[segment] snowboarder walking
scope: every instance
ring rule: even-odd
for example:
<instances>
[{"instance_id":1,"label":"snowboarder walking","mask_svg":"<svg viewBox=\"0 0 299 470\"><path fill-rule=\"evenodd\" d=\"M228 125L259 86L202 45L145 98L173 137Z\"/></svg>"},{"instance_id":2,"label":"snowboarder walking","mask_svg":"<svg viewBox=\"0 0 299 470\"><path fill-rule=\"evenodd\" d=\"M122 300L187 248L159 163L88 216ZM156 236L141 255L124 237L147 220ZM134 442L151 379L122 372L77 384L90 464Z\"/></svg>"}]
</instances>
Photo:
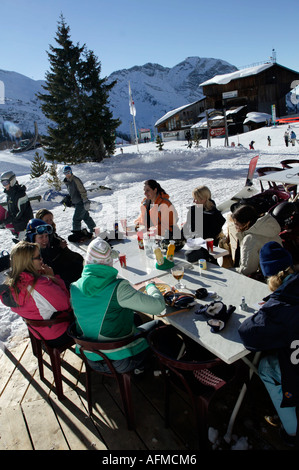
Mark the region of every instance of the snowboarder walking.
<instances>
[{"instance_id":1,"label":"snowboarder walking","mask_svg":"<svg viewBox=\"0 0 299 470\"><path fill-rule=\"evenodd\" d=\"M89 213L90 206L90 202L87 197L87 193L85 188L81 180L73 174L70 166L64 166L63 172L65 176L64 183L66 184L72 203L75 207L75 211L73 217L72 226L72 230L73 234L68 237L69 241L77 242L83 239L89 238L90 239L92 238L94 229L96 225ZM85 229L81 230L81 222L84 221L88 228L89 232Z\"/></svg>"}]
</instances>

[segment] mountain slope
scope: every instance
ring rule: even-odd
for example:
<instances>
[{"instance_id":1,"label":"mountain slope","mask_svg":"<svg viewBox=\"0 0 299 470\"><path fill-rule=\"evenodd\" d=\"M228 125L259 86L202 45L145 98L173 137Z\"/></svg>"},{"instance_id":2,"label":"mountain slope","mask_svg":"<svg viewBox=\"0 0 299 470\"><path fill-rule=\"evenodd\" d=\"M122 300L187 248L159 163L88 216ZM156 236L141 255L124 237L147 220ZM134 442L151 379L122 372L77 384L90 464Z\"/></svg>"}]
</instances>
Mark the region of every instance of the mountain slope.
<instances>
[{"instance_id":1,"label":"mountain slope","mask_svg":"<svg viewBox=\"0 0 299 470\"><path fill-rule=\"evenodd\" d=\"M132 117L129 112L128 82L130 81L133 97L136 108L136 124L138 129L144 127L154 129L155 122L167 112L178 107L195 101L203 97L202 91L198 84L218 74L228 73L238 69L224 60L209 58L190 57L170 69L157 64L148 63L142 66L138 66L113 72L108 78L108 82L118 80L110 95L110 105L115 117L121 119L122 123L118 130L130 134L132 123ZM0 104L0 123L13 123L23 131L29 131L34 132L34 120L38 123L39 132L45 135L49 122L44 116L40 108L40 103L36 96L38 92L43 91L42 86L44 82L40 80L36 81L18 73L0 70L0 80L5 84L5 104Z\"/></svg>"}]
</instances>

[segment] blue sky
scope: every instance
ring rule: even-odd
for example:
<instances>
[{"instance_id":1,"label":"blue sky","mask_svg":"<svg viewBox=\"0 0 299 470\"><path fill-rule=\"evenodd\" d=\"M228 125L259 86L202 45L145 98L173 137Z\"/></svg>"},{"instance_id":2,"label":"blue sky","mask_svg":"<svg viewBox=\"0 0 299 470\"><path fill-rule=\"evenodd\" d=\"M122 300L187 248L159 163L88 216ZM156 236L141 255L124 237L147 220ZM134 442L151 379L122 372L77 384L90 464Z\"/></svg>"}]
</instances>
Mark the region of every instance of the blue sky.
<instances>
[{"instance_id":1,"label":"blue sky","mask_svg":"<svg viewBox=\"0 0 299 470\"><path fill-rule=\"evenodd\" d=\"M47 52L50 44L54 45L58 22L61 12L70 28L71 38L74 43L84 44L96 54L102 65L102 77L107 76L114 71L150 62L171 68L189 56L220 58L238 67L249 66L269 59L275 48L278 63L299 72L298 41L298 0L290 0L286 3L280 0L252 0L248 1L232 0L213 0L209 2L200 0L6 0L0 0L1 25L0 30L0 69L18 72L36 80L44 78L49 66Z\"/></svg>"}]
</instances>

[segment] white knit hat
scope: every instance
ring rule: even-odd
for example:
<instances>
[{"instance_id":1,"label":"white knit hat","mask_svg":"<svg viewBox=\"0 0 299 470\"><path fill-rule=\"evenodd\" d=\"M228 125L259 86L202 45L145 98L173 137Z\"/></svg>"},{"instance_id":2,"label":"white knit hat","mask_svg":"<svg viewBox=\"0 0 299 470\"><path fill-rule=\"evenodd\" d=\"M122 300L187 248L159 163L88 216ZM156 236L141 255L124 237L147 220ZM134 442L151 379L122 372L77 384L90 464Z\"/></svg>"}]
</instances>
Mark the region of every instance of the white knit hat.
<instances>
[{"instance_id":1,"label":"white knit hat","mask_svg":"<svg viewBox=\"0 0 299 470\"><path fill-rule=\"evenodd\" d=\"M114 259L118 257L118 251L112 250L110 245L100 237L95 238L88 246L87 252L85 258L85 264L100 264L112 266Z\"/></svg>"}]
</instances>

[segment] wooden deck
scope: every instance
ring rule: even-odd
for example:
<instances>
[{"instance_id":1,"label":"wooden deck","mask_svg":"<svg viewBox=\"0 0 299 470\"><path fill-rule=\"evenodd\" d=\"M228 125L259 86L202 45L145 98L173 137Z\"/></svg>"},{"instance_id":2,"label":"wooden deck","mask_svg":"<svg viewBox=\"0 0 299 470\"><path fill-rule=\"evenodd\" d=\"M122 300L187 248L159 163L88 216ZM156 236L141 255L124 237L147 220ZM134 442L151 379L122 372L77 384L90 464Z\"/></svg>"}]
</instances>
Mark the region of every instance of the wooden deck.
<instances>
[{"instance_id":1,"label":"wooden deck","mask_svg":"<svg viewBox=\"0 0 299 470\"><path fill-rule=\"evenodd\" d=\"M85 388L85 372L80 357L71 349L64 353L62 364L63 382L65 400L59 401L55 393L48 355L44 354L45 381L40 380L37 365L37 359L32 355L30 340L23 340L17 347L0 351L0 450L104 450L186 451L196 450L196 436L194 430L191 408L183 395L174 394L172 399L173 415L171 428L165 429L163 417L164 394L162 377L150 371L143 378L134 378L132 390L137 426L136 431L128 431L117 386L114 380L106 379L102 382L102 378L94 373L93 388L94 414L92 418L88 417ZM268 429L267 433L263 432L264 423L257 431L246 424L242 413L236 423L235 431L241 436L250 436L250 448L255 449L285 449L280 442L276 428ZM225 433L230 411L229 398L216 403L211 416L211 426ZM225 443L219 447L225 450ZM234 398L238 391L233 391Z\"/></svg>"}]
</instances>

